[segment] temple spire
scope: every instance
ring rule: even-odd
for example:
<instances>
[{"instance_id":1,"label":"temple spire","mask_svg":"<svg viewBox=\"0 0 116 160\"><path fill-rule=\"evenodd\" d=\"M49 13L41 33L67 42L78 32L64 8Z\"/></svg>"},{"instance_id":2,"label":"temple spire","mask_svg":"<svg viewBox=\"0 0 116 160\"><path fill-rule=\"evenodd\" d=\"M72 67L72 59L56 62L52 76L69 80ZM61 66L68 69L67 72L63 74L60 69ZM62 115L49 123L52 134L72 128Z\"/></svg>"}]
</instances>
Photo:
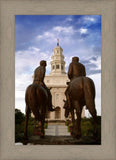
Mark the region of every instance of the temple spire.
<instances>
[{"instance_id":1,"label":"temple spire","mask_svg":"<svg viewBox=\"0 0 116 160\"><path fill-rule=\"evenodd\" d=\"M57 75L61 74L59 75L63 74L67 74L65 72L65 63L64 59L63 50L59 45L59 39L57 39L57 45L53 50L53 54L51 58L52 58L51 63L51 73L49 74L53 74L52 75L54 74Z\"/></svg>"},{"instance_id":2,"label":"temple spire","mask_svg":"<svg viewBox=\"0 0 116 160\"><path fill-rule=\"evenodd\" d=\"M59 46L59 39L57 39L57 46Z\"/></svg>"}]
</instances>

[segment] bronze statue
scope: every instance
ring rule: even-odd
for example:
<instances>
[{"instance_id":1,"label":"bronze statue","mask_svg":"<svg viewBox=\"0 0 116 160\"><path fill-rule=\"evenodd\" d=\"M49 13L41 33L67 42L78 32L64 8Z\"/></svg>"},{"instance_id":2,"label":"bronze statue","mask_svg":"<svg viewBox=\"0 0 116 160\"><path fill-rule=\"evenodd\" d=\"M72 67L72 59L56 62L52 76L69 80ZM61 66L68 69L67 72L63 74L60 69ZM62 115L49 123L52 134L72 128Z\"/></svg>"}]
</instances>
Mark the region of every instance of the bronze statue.
<instances>
[{"instance_id":1,"label":"bronze statue","mask_svg":"<svg viewBox=\"0 0 116 160\"><path fill-rule=\"evenodd\" d=\"M44 137L44 127L45 117L48 100L48 95L46 89L40 84L31 84L31 85L27 87L26 93L25 96L26 108L25 113L26 111L25 119L25 123L24 138L26 139L28 138L27 131L28 122L29 116L31 112L32 110L32 112L35 117L35 119L41 122L41 133L42 133L41 137Z\"/></svg>"},{"instance_id":2,"label":"bronze statue","mask_svg":"<svg viewBox=\"0 0 116 160\"><path fill-rule=\"evenodd\" d=\"M40 84L46 89L48 96L48 109L49 111L53 111L56 110L52 108L53 104L52 106L52 96L49 89L47 87L44 82L44 80L46 69L46 65L47 67L46 61L42 60L41 62L40 60L40 66L35 69L34 74L34 78L33 83L36 84Z\"/></svg>"},{"instance_id":3,"label":"bronze statue","mask_svg":"<svg viewBox=\"0 0 116 160\"><path fill-rule=\"evenodd\" d=\"M33 83L35 83L39 84L40 82L41 85L46 87L44 83L44 79L46 70L46 65L47 67L46 61L42 60L41 62L40 60L40 66L35 69L34 74L34 78Z\"/></svg>"},{"instance_id":4,"label":"bronze statue","mask_svg":"<svg viewBox=\"0 0 116 160\"><path fill-rule=\"evenodd\" d=\"M36 120L40 121L41 123L41 130L42 134L41 137L44 137L44 126L46 110L47 109L51 111L52 111L56 110L52 108L52 96L50 90L51 89L48 89L44 82L45 73L46 69L46 61L42 60L39 67L35 69L34 73L34 77L33 84L29 85L26 90L25 99L26 105L26 109L25 124L24 137L27 138L27 129L29 116L31 112L31 110L34 115Z\"/></svg>"},{"instance_id":5,"label":"bronze statue","mask_svg":"<svg viewBox=\"0 0 116 160\"><path fill-rule=\"evenodd\" d=\"M92 116L94 120L94 131L96 134L96 117L97 115L95 107L95 88L93 80L87 77L82 76L82 77L75 78L71 81L69 85L69 89L68 92L70 92L71 104L71 110L68 106L67 108L68 103L66 99L64 106L65 110L65 117L68 117L69 112L71 112L72 119L73 125L74 123L73 130L73 136L77 138L81 137L81 115L83 107L83 106L87 105L86 106ZM77 120L75 125L74 109L76 110Z\"/></svg>"},{"instance_id":6,"label":"bronze statue","mask_svg":"<svg viewBox=\"0 0 116 160\"><path fill-rule=\"evenodd\" d=\"M86 76L85 66L79 62L79 57L74 57L73 56L72 61L69 66L68 73L68 78L71 80L78 77L82 76Z\"/></svg>"},{"instance_id":7,"label":"bronze statue","mask_svg":"<svg viewBox=\"0 0 116 160\"><path fill-rule=\"evenodd\" d=\"M86 76L86 72L85 67L83 64L79 63L79 57L74 57L73 56L72 61L69 66L68 73L68 77L70 80L71 81L75 78L83 76ZM66 97L69 109L70 107L71 109L71 102L70 98L71 100L70 95L69 88L68 86L65 92Z\"/></svg>"}]
</instances>

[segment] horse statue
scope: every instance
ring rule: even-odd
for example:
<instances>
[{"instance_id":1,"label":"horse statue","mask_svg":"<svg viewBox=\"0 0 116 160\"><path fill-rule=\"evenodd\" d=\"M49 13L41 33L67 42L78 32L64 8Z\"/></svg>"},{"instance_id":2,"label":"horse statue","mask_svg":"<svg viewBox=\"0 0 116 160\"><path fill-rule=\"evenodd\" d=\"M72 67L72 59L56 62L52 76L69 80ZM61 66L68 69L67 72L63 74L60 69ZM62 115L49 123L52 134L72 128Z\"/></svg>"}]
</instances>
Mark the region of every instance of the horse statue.
<instances>
[{"instance_id":1,"label":"horse statue","mask_svg":"<svg viewBox=\"0 0 116 160\"><path fill-rule=\"evenodd\" d=\"M97 115L95 107L95 86L93 80L87 77L83 77L78 77L72 80L69 84L67 91L69 93L71 101L71 108L69 108L67 99L66 101L64 100L65 103L64 103L65 115L66 119L68 116L70 112L71 114L73 126L73 137L78 138L82 137L81 136L81 115L83 107L86 105L86 107L89 111L93 118L94 122L94 133L96 134L97 129L96 127L97 123L96 121ZM75 120L74 109L76 112L77 120Z\"/></svg>"},{"instance_id":2,"label":"horse statue","mask_svg":"<svg viewBox=\"0 0 116 160\"><path fill-rule=\"evenodd\" d=\"M48 95L46 90L43 86L39 84L34 84L34 83L32 84L27 87L25 96L26 108L25 112L26 112L25 120L24 137L26 139L28 139L27 129L28 127L28 122L29 116L32 110L33 115L35 116L35 120L39 121L40 123L41 121L41 129L42 135L39 137L43 138L44 136L44 128L45 118L46 110L48 105L53 105L49 103L52 101L50 100L48 100ZM49 97L49 98L53 98L51 97L53 96Z\"/></svg>"}]
</instances>

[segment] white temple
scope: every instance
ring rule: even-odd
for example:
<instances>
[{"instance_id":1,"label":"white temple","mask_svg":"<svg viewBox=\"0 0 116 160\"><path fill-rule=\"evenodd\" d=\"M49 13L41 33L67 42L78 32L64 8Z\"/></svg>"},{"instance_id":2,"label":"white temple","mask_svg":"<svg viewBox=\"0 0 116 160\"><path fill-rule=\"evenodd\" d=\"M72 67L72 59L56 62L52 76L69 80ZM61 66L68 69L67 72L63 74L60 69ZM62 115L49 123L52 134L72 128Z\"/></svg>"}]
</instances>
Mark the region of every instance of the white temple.
<instances>
[{"instance_id":1,"label":"white temple","mask_svg":"<svg viewBox=\"0 0 116 160\"><path fill-rule=\"evenodd\" d=\"M53 50L53 54L51 58L51 71L49 75L46 75L44 81L47 87L50 88L51 88L52 100L53 105L56 107L56 111L52 112L48 112L46 118L49 120L61 120L59 121L65 120L63 105L64 105L63 99L66 99L65 94L64 95L67 86L66 83L67 82L69 81L68 77L65 71L65 63L64 59L63 50L59 45L59 40L57 40L57 45ZM83 109L82 116L83 118L85 114L84 110Z\"/></svg>"}]
</instances>

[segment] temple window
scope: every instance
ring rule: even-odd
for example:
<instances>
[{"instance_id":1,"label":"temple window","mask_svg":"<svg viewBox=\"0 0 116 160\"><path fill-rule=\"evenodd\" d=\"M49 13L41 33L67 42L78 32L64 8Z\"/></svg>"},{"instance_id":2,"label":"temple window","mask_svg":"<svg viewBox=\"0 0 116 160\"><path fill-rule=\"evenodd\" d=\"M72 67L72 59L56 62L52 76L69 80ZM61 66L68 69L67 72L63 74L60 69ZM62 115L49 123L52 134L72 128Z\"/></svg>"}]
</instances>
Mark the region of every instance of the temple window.
<instances>
[{"instance_id":1,"label":"temple window","mask_svg":"<svg viewBox=\"0 0 116 160\"><path fill-rule=\"evenodd\" d=\"M55 119L61 119L61 110L59 106L57 106L55 110Z\"/></svg>"},{"instance_id":2,"label":"temple window","mask_svg":"<svg viewBox=\"0 0 116 160\"><path fill-rule=\"evenodd\" d=\"M61 69L63 70L63 65L61 65Z\"/></svg>"},{"instance_id":3,"label":"temple window","mask_svg":"<svg viewBox=\"0 0 116 160\"><path fill-rule=\"evenodd\" d=\"M59 69L59 65L56 65L56 69Z\"/></svg>"}]
</instances>

